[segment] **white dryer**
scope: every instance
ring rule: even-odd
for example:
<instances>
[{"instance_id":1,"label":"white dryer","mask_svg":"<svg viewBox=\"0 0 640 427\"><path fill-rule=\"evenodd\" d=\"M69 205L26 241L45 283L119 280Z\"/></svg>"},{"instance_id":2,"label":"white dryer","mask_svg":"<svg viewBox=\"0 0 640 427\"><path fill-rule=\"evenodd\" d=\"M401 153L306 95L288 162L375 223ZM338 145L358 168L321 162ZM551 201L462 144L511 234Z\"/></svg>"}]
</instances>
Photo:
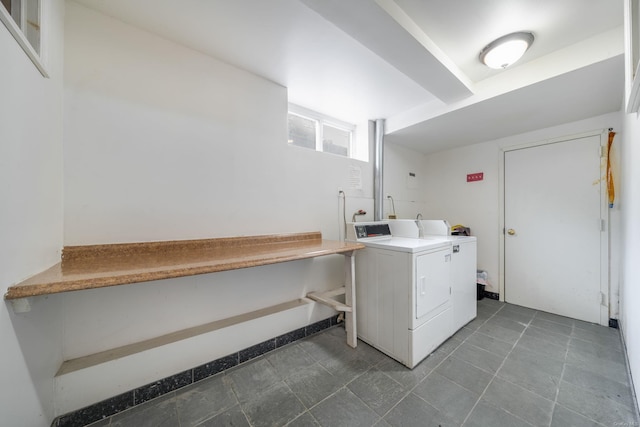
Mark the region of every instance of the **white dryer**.
<instances>
[{"instance_id":1,"label":"white dryer","mask_svg":"<svg viewBox=\"0 0 640 427\"><path fill-rule=\"evenodd\" d=\"M476 283L477 261L477 238L473 236L450 236L450 226L446 220L419 220L401 219L389 221L392 234L397 237L407 237L427 240L444 238L450 240L452 244L451 273L452 309L453 313L452 322L453 328L452 335L477 316L477 287Z\"/></svg>"},{"instance_id":2,"label":"white dryer","mask_svg":"<svg viewBox=\"0 0 640 427\"><path fill-rule=\"evenodd\" d=\"M408 220L402 220L411 223L415 222L420 234L419 238L443 237L452 241L452 248L451 279L452 297L453 321L453 334L477 316L477 238L473 236L450 236L450 226L446 220L422 220L418 221ZM398 229L403 231L409 229L410 225L404 225Z\"/></svg>"},{"instance_id":3,"label":"white dryer","mask_svg":"<svg viewBox=\"0 0 640 427\"><path fill-rule=\"evenodd\" d=\"M451 240L444 236L421 239L392 236L388 222L353 223L349 225L347 239L364 243L365 249L358 251L356 258L357 326L359 338L412 369L451 335L453 328L453 316L450 279L451 271L452 245Z\"/></svg>"},{"instance_id":4,"label":"white dryer","mask_svg":"<svg viewBox=\"0 0 640 427\"><path fill-rule=\"evenodd\" d=\"M454 333L471 321L477 317L477 238L474 236L446 236L452 243L452 252L451 277L452 297L453 323Z\"/></svg>"}]
</instances>

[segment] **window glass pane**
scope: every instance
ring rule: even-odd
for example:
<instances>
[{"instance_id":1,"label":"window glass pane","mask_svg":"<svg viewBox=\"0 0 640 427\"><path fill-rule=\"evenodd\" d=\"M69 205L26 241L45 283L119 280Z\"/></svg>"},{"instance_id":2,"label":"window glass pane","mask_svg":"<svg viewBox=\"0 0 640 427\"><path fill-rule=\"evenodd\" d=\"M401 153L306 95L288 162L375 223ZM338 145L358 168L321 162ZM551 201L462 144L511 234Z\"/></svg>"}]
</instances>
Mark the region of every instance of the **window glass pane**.
<instances>
[{"instance_id":1,"label":"window glass pane","mask_svg":"<svg viewBox=\"0 0 640 427\"><path fill-rule=\"evenodd\" d=\"M9 13L11 16L12 6L11 8L12 2L12 0L0 0L0 1L5 8Z\"/></svg>"},{"instance_id":2,"label":"window glass pane","mask_svg":"<svg viewBox=\"0 0 640 427\"><path fill-rule=\"evenodd\" d=\"M31 0L26 2L26 28L22 28L27 39L36 52L40 54L40 1Z\"/></svg>"},{"instance_id":3,"label":"window glass pane","mask_svg":"<svg viewBox=\"0 0 640 427\"><path fill-rule=\"evenodd\" d=\"M41 29L41 17L45 3L40 0L0 0L0 21L6 28L41 73L46 78L49 76L43 62L43 53L46 49L46 40L42 40L43 33Z\"/></svg>"},{"instance_id":4,"label":"window glass pane","mask_svg":"<svg viewBox=\"0 0 640 427\"><path fill-rule=\"evenodd\" d=\"M40 0L0 0L3 6L16 24L36 53L40 55Z\"/></svg>"},{"instance_id":5,"label":"window glass pane","mask_svg":"<svg viewBox=\"0 0 640 427\"><path fill-rule=\"evenodd\" d=\"M315 150L316 148L316 121L292 114L288 114L288 122L289 142L290 144Z\"/></svg>"},{"instance_id":6,"label":"window glass pane","mask_svg":"<svg viewBox=\"0 0 640 427\"><path fill-rule=\"evenodd\" d=\"M324 124L323 129L323 151L344 156L349 156L349 151L350 139L351 133L347 131L330 126Z\"/></svg>"},{"instance_id":7,"label":"window glass pane","mask_svg":"<svg viewBox=\"0 0 640 427\"><path fill-rule=\"evenodd\" d=\"M3 4L6 8L9 13L20 29L21 27L21 4L22 0L9 0L5 1L3 0Z\"/></svg>"}]
</instances>

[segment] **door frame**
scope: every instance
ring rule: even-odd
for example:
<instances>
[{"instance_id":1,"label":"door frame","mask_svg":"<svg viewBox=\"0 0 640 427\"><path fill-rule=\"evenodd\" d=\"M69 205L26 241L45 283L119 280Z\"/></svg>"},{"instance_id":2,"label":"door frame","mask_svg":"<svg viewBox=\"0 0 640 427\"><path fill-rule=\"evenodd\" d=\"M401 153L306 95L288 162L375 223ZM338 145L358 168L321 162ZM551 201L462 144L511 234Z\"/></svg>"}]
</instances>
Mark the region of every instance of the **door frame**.
<instances>
[{"instance_id":1,"label":"door frame","mask_svg":"<svg viewBox=\"0 0 640 427\"><path fill-rule=\"evenodd\" d=\"M601 176L599 181L600 191L600 217L601 221L600 242L600 291L601 295L600 310L600 325L608 326L610 315L609 253L609 213L606 182L606 129L592 131L520 144L506 145L499 148L499 270L499 300L505 302L505 156L506 152L563 142L586 137L595 136L600 136L600 164Z\"/></svg>"}]
</instances>

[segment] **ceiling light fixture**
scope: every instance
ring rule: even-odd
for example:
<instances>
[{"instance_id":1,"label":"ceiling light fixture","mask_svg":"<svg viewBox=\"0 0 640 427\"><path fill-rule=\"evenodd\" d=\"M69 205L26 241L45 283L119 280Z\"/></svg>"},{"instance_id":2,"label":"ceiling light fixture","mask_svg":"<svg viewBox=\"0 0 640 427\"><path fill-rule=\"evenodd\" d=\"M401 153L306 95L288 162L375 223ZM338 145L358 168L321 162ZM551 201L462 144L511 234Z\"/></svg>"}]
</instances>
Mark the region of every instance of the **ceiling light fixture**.
<instances>
[{"instance_id":1,"label":"ceiling light fixture","mask_svg":"<svg viewBox=\"0 0 640 427\"><path fill-rule=\"evenodd\" d=\"M530 32L516 32L501 37L495 40L482 49L479 56L481 62L493 69L504 69L511 65L521 58L534 41L534 35Z\"/></svg>"}]
</instances>

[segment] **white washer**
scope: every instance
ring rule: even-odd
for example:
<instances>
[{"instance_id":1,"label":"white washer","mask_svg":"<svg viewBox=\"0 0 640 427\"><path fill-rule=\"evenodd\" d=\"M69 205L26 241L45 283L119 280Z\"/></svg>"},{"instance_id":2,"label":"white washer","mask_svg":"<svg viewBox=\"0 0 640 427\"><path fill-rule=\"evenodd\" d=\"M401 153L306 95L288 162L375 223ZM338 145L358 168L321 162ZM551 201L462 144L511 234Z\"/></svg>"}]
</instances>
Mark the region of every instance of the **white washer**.
<instances>
[{"instance_id":1,"label":"white washer","mask_svg":"<svg viewBox=\"0 0 640 427\"><path fill-rule=\"evenodd\" d=\"M357 325L359 338L412 369L449 337L453 334L453 313L451 301L451 274L452 242L445 236L438 236L422 239L392 236L388 221L349 224L347 238L364 244L366 248L357 252L356 259Z\"/></svg>"}]
</instances>

